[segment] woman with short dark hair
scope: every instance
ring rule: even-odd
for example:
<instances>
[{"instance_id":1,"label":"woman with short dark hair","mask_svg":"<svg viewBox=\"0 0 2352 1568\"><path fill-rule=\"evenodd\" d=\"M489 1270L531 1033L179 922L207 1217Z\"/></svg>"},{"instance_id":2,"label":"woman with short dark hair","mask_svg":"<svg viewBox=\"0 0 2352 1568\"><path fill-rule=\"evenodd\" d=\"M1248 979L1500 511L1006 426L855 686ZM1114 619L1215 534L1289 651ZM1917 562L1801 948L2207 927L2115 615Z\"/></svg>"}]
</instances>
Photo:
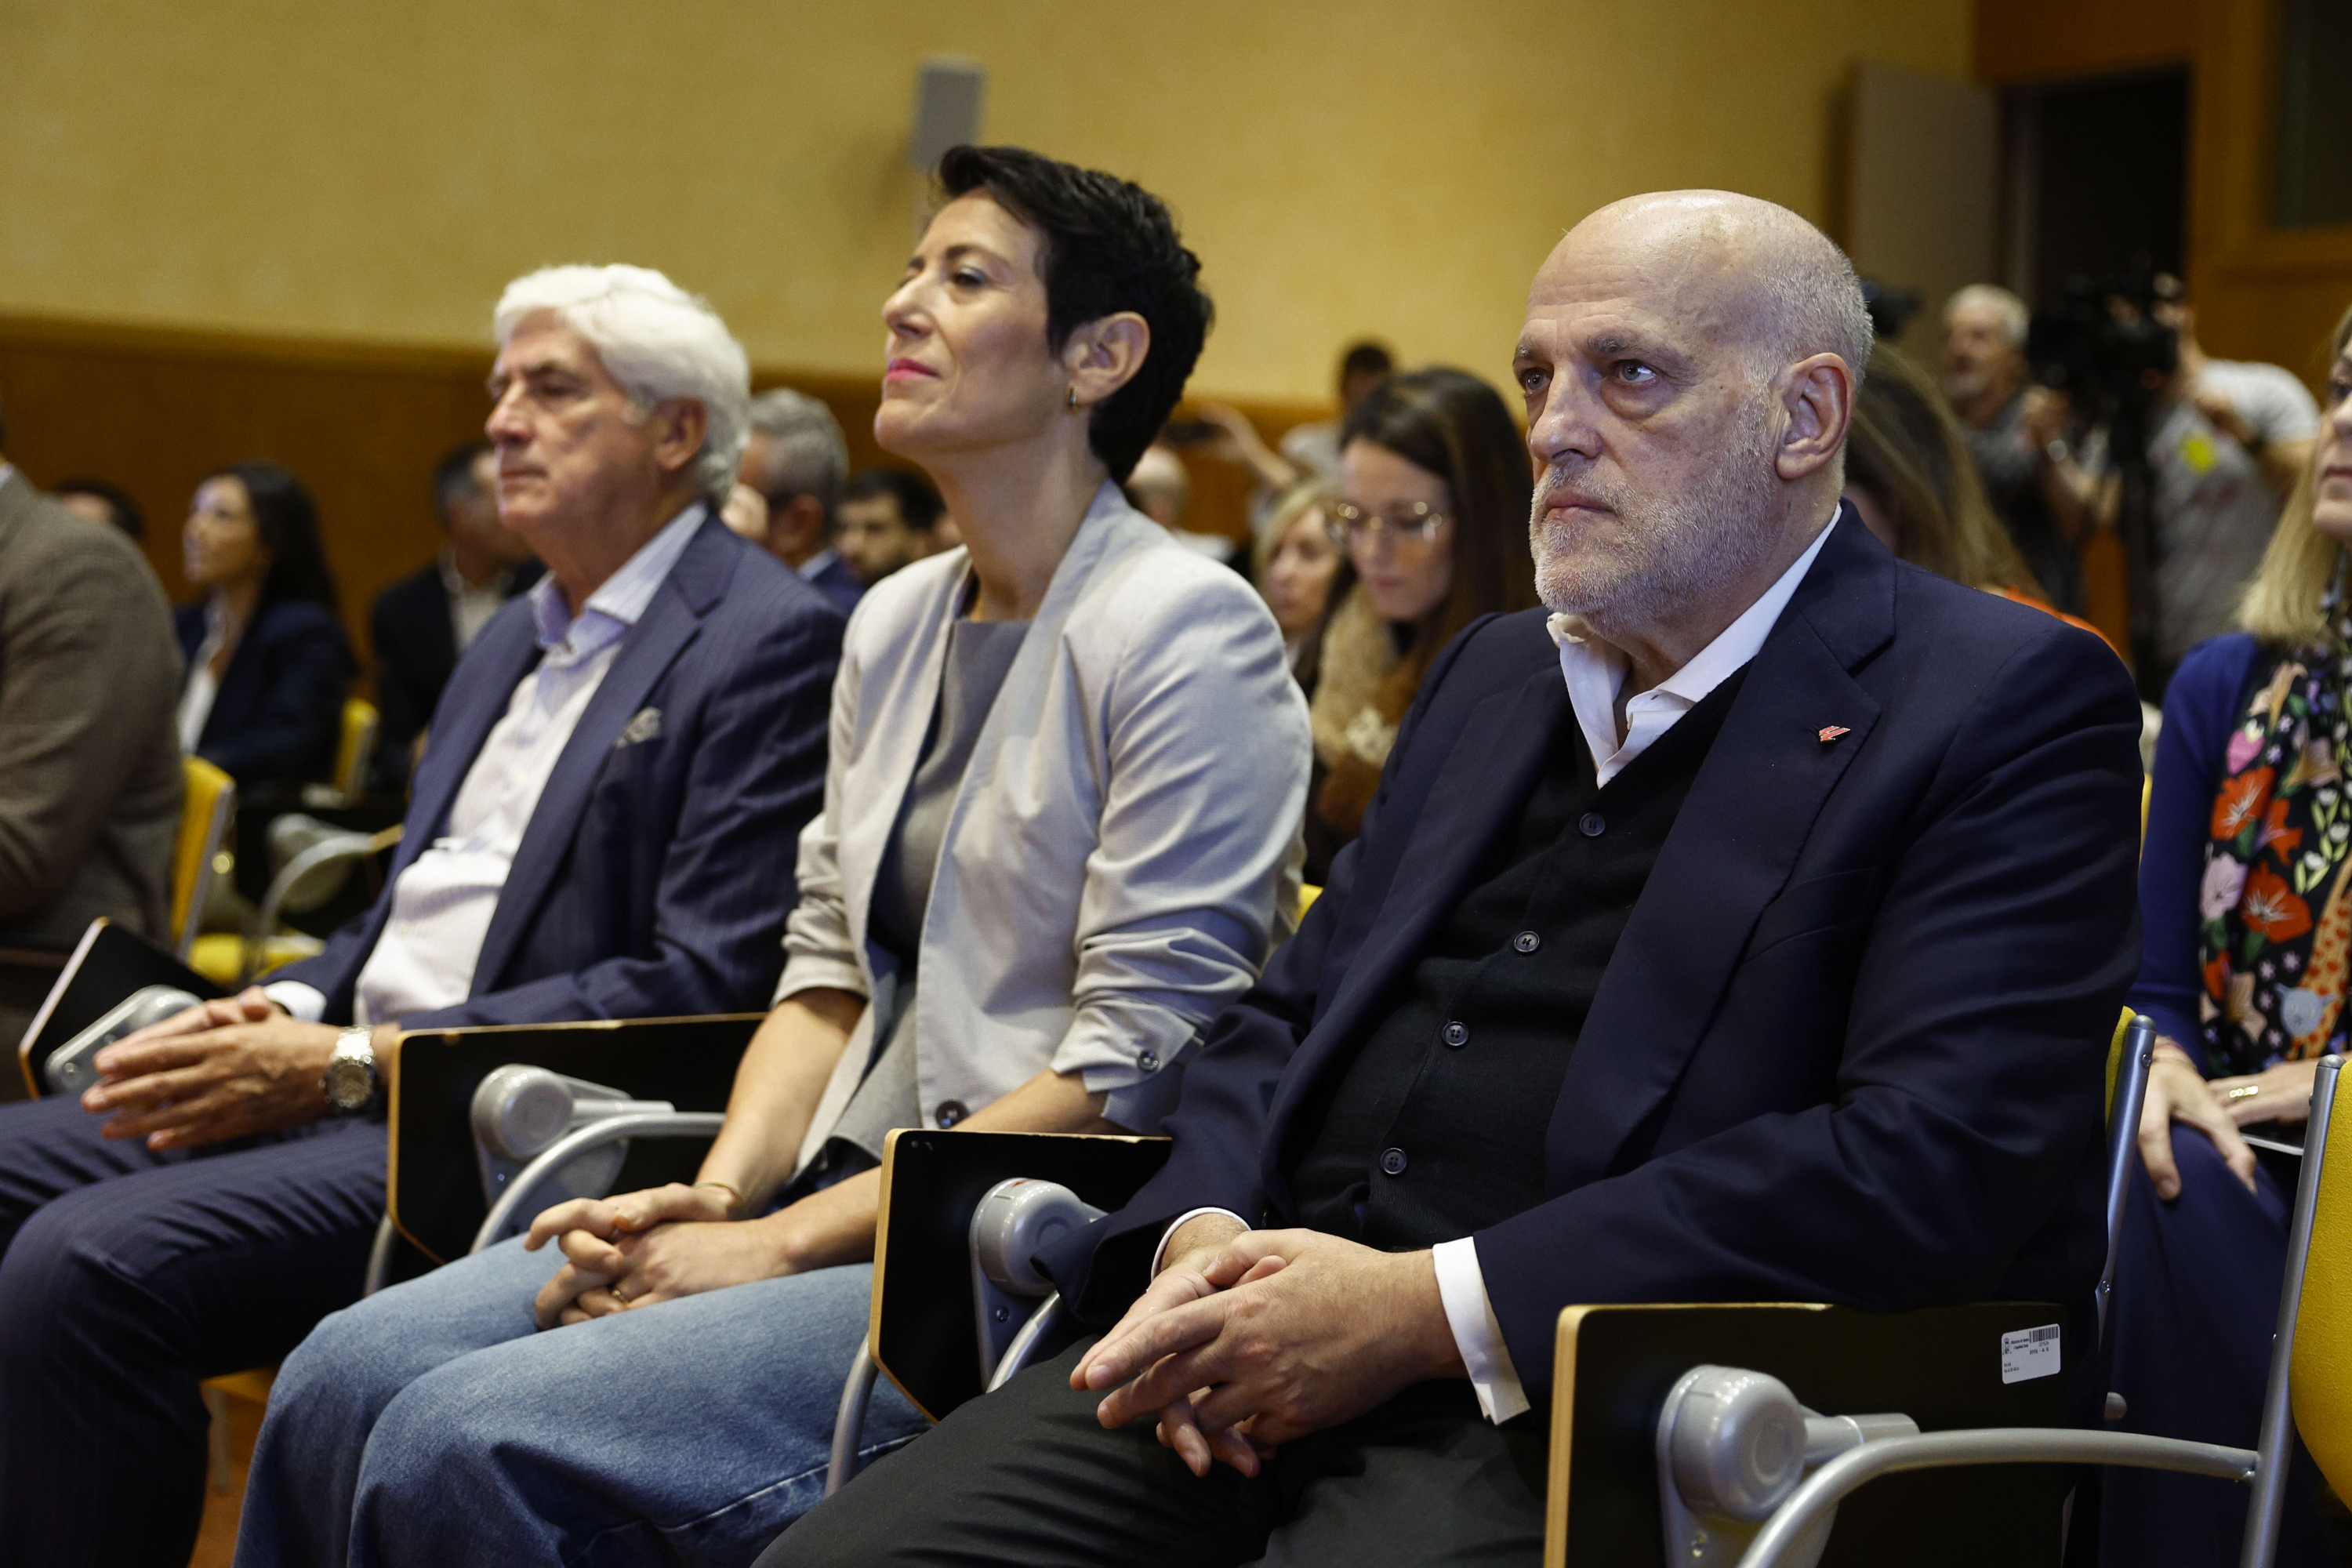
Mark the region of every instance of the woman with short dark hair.
<instances>
[{"instance_id":1,"label":"woman with short dark hair","mask_svg":"<svg viewBox=\"0 0 2352 1568\"><path fill-rule=\"evenodd\" d=\"M957 148L940 169L947 195L882 313L888 338L877 440L930 473L965 541L877 582L850 619L836 684L824 810L803 835L784 973L696 1183L557 1205L539 1216L527 1241L499 1246L328 1318L284 1365L255 1460L240 1563L368 1563L741 1562L820 1498L841 1384L867 1321L883 1139L896 1126L1153 1132L1207 1021L1251 984L1297 892L1290 858L1307 775L1307 721L1274 619L1239 575L1202 559L1128 505L1118 487L1177 401L1211 315L1166 207L1132 184L1011 148ZM887 1387L866 1423L866 1453L896 1447L925 1424Z\"/></svg>"},{"instance_id":2,"label":"woman with short dark hair","mask_svg":"<svg viewBox=\"0 0 2352 1568\"><path fill-rule=\"evenodd\" d=\"M336 760L346 688L353 666L319 532L315 502L300 479L277 464L255 460L229 465L206 477L198 486L183 531L184 574L205 597L174 612L186 667L178 719L184 749L222 767L246 791L324 779Z\"/></svg>"},{"instance_id":3,"label":"woman with short dark hair","mask_svg":"<svg viewBox=\"0 0 2352 1568\"><path fill-rule=\"evenodd\" d=\"M1319 883L1336 852L1357 836L1400 725L1435 656L1459 631L1482 615L1528 608L1538 603L1528 531L1532 487L1528 453L1510 412L1492 386L1465 372L1440 366L1391 375L1349 411L1341 426L1339 498L1330 510L1335 541L1345 552L1356 580L1332 608L1323 637L1311 707L1317 769L1307 821L1307 879Z\"/></svg>"}]
</instances>

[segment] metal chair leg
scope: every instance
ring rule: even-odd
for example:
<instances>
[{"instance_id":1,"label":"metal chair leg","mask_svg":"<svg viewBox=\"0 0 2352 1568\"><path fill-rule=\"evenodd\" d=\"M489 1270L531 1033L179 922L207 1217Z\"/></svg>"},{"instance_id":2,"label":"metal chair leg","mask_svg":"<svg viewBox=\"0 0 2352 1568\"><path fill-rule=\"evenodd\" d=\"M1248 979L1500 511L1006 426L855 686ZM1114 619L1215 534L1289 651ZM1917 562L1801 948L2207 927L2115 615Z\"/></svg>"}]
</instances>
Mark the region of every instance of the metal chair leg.
<instances>
[{"instance_id":1,"label":"metal chair leg","mask_svg":"<svg viewBox=\"0 0 2352 1568\"><path fill-rule=\"evenodd\" d=\"M877 1373L866 1339L862 1338L845 1384L837 1413L824 1496L832 1497L856 1474L865 1417Z\"/></svg>"}]
</instances>

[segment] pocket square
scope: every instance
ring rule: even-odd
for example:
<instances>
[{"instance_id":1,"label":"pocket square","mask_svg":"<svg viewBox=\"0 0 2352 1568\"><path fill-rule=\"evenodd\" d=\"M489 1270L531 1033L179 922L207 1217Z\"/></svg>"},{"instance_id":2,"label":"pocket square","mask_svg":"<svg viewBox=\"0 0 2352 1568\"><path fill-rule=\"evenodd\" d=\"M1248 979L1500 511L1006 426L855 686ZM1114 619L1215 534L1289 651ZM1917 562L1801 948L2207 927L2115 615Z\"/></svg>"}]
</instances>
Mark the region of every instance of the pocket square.
<instances>
[{"instance_id":1,"label":"pocket square","mask_svg":"<svg viewBox=\"0 0 2352 1568\"><path fill-rule=\"evenodd\" d=\"M615 747L646 742L658 738L661 732L661 715L658 709L649 706L639 710L630 721L616 739Z\"/></svg>"}]
</instances>

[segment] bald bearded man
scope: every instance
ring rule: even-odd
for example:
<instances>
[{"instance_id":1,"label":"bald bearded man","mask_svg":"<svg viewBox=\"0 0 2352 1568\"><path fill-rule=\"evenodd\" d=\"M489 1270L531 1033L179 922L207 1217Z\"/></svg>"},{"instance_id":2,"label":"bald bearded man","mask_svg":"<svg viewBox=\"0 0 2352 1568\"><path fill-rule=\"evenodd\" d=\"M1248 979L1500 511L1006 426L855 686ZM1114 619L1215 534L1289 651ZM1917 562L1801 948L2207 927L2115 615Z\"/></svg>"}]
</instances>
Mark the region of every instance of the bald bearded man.
<instances>
[{"instance_id":1,"label":"bald bearded man","mask_svg":"<svg viewBox=\"0 0 2352 1568\"><path fill-rule=\"evenodd\" d=\"M1375 805L1302 929L1189 1064L1168 1164L1135 1201L1045 1255L1065 1297L1109 1332L968 1405L802 1521L762 1563L1536 1563L1543 1536L1545 1422L1557 1313L1576 1302L1822 1300L1884 1311L1987 1298L2056 1300L2086 1325L2099 1258L2103 1045L2136 966L2137 702L2120 665L2087 633L1895 562L1841 502L1843 447L1871 334L1853 269L1824 237L1784 208L1726 193L1680 192L1616 203L1571 230L1537 275L1514 364L1542 474L1530 529L1544 609L1475 622L1438 658L1399 734Z\"/></svg>"}]
</instances>

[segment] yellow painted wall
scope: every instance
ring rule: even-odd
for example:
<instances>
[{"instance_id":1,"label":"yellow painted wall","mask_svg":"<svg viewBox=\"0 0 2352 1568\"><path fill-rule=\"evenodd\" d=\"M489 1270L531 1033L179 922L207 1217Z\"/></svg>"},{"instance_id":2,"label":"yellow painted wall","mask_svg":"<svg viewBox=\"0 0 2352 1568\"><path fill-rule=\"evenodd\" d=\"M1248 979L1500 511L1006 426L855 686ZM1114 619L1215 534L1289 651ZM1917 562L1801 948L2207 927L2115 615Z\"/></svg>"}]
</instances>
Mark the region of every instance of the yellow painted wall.
<instances>
[{"instance_id":1,"label":"yellow painted wall","mask_svg":"<svg viewBox=\"0 0 2352 1568\"><path fill-rule=\"evenodd\" d=\"M1321 400L1336 347L1364 331L1388 336L1410 361L1447 359L1499 377L1530 272L1559 231L1601 201L1658 185L1726 184L1828 218L1832 106L1851 62L1864 56L1958 78L1970 67L1971 0L1822 0L1796 11L1747 0L1373 0L1344 5L1226 0L1146 5L1102 0L900 0L895 4L581 0L0 0L0 310L368 341L477 343L502 281L541 262L620 258L658 266L714 300L761 363L865 375L877 363L877 306L905 256L917 186L902 160L916 62L932 51L972 57L991 70L984 133L1132 176L1176 205L1222 312L1196 386L1256 400Z\"/></svg>"}]
</instances>

